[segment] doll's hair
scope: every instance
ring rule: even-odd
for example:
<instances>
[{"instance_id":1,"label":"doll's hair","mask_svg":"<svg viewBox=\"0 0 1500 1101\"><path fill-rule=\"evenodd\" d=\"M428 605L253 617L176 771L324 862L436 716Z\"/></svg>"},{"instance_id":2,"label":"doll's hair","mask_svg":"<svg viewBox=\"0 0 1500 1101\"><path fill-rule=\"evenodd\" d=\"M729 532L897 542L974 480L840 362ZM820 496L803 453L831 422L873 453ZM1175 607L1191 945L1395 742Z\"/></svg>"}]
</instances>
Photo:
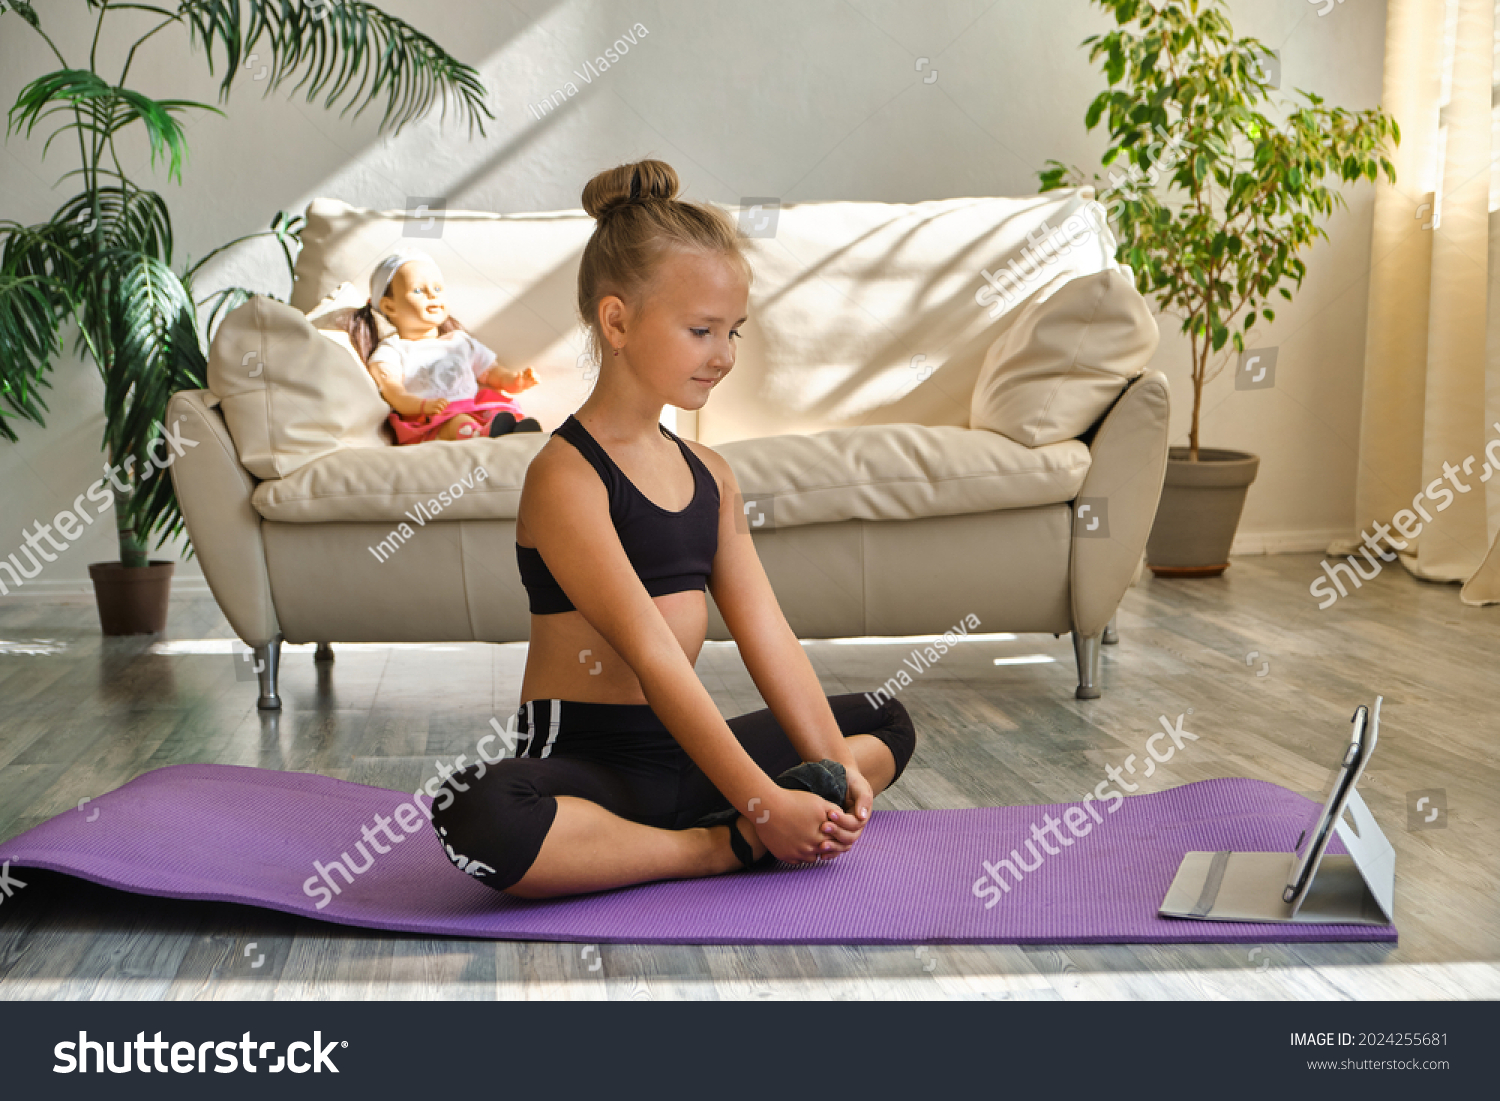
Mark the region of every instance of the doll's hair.
<instances>
[{"instance_id":1,"label":"doll's hair","mask_svg":"<svg viewBox=\"0 0 1500 1101\"><path fill-rule=\"evenodd\" d=\"M671 251L681 249L719 255L739 266L749 284L754 273L747 255L748 240L725 210L714 205L679 200L680 180L673 167L659 160L650 159L609 169L591 178L582 192L582 208L597 221L579 264L577 306L589 335L590 351L597 366L607 346L598 319L598 307L603 298L614 295L628 301L641 301L648 297L662 263Z\"/></svg>"},{"instance_id":2,"label":"doll's hair","mask_svg":"<svg viewBox=\"0 0 1500 1101\"><path fill-rule=\"evenodd\" d=\"M378 303L370 302L364 306L342 312L341 327L348 333L351 343L363 362L368 366L370 357L382 338L375 317ZM450 314L437 328L437 335L442 336L454 331L466 331L463 325ZM399 270L392 274L391 283ZM386 294L391 293L388 286Z\"/></svg>"}]
</instances>

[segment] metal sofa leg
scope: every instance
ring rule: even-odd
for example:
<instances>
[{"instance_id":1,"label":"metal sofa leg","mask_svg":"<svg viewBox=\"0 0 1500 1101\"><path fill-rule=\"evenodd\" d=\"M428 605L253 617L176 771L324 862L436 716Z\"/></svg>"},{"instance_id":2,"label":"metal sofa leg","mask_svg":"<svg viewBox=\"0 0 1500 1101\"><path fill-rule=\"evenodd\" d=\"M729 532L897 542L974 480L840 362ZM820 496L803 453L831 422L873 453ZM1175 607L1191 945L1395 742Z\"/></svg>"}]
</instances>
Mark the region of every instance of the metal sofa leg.
<instances>
[{"instance_id":1,"label":"metal sofa leg","mask_svg":"<svg viewBox=\"0 0 1500 1101\"><path fill-rule=\"evenodd\" d=\"M1103 633L1102 638L1102 643L1106 645L1114 645L1119 643L1119 637L1116 627L1117 612L1116 615L1112 616Z\"/></svg>"},{"instance_id":2,"label":"metal sofa leg","mask_svg":"<svg viewBox=\"0 0 1500 1101\"><path fill-rule=\"evenodd\" d=\"M1101 636L1083 637L1075 629L1072 634L1078 671L1079 683L1075 691L1075 699L1098 699L1102 695L1098 686L1101 648Z\"/></svg>"},{"instance_id":3,"label":"metal sofa leg","mask_svg":"<svg viewBox=\"0 0 1500 1101\"><path fill-rule=\"evenodd\" d=\"M260 693L257 704L259 711L277 711L281 709L281 700L277 692L281 644L284 637L278 633L267 644L255 648L255 657Z\"/></svg>"},{"instance_id":4,"label":"metal sofa leg","mask_svg":"<svg viewBox=\"0 0 1500 1101\"><path fill-rule=\"evenodd\" d=\"M315 662L334 662L334 653L331 643L321 642L316 644L316 648L314 658Z\"/></svg>"}]
</instances>

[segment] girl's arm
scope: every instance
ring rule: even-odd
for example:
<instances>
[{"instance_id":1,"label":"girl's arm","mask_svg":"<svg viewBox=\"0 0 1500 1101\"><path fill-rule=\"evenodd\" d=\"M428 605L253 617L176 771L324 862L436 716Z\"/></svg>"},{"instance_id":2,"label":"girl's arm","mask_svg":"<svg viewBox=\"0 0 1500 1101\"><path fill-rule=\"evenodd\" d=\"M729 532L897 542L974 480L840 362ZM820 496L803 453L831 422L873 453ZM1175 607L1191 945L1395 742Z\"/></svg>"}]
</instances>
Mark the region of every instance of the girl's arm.
<instances>
[{"instance_id":1,"label":"girl's arm","mask_svg":"<svg viewBox=\"0 0 1500 1101\"><path fill-rule=\"evenodd\" d=\"M743 498L732 469L724 459L709 448L688 442L721 483L721 500L718 545L709 586L718 609L759 692L790 741L804 760L832 759L843 764L851 776L860 772L831 710L809 659L785 618L758 557L743 512ZM863 821L870 807L862 798L851 810Z\"/></svg>"}]
</instances>

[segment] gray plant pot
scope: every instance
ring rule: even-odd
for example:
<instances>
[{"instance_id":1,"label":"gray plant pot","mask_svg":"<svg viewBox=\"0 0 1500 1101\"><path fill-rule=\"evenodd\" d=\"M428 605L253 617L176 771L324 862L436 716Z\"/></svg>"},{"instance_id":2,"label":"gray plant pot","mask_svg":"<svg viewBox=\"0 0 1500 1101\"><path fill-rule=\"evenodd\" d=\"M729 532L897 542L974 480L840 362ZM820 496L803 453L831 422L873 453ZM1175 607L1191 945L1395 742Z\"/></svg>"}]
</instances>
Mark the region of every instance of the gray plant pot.
<instances>
[{"instance_id":1,"label":"gray plant pot","mask_svg":"<svg viewBox=\"0 0 1500 1101\"><path fill-rule=\"evenodd\" d=\"M1147 565L1157 577L1218 577L1229 567L1229 555L1248 489L1258 473L1259 457L1242 451L1199 447L1199 462L1189 460L1189 447L1170 447L1168 465L1160 500L1147 545Z\"/></svg>"}]
</instances>

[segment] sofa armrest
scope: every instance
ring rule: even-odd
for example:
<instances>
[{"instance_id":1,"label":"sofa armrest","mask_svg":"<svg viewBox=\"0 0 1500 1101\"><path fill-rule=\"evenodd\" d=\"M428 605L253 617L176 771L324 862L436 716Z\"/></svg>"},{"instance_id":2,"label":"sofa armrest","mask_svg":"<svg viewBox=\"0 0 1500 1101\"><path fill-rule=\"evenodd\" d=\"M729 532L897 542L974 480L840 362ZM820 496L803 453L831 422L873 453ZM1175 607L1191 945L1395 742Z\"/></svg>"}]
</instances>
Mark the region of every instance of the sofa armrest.
<instances>
[{"instance_id":1,"label":"sofa armrest","mask_svg":"<svg viewBox=\"0 0 1500 1101\"><path fill-rule=\"evenodd\" d=\"M238 454L210 391L179 391L170 398L167 421L175 426L182 423L181 437L198 445L189 447L168 467L192 544L209 587L233 629L252 648L269 643L280 631L271 593L261 532L261 519L250 504L255 481L238 459Z\"/></svg>"},{"instance_id":2,"label":"sofa armrest","mask_svg":"<svg viewBox=\"0 0 1500 1101\"><path fill-rule=\"evenodd\" d=\"M1102 633L1137 573L1155 515L1166 472L1169 441L1170 389L1165 374L1150 368L1135 379L1104 416L1089 441L1092 460L1075 504L1071 559L1072 629L1086 639ZM1107 525L1107 537L1090 534L1086 526L1095 516ZM1087 522L1079 519L1078 509L1084 502L1094 506Z\"/></svg>"}]
</instances>

